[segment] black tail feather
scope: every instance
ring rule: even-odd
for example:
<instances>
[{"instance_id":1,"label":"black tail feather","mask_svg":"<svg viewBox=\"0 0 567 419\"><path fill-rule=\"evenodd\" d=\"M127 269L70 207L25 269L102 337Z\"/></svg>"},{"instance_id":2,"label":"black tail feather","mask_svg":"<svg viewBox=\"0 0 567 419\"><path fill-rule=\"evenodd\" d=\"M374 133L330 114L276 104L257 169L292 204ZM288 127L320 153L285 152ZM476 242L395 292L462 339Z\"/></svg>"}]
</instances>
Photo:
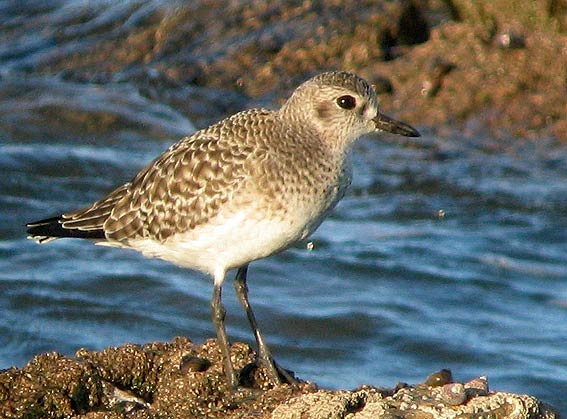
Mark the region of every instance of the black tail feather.
<instances>
[{"instance_id":1,"label":"black tail feather","mask_svg":"<svg viewBox=\"0 0 567 419\"><path fill-rule=\"evenodd\" d=\"M28 238L33 239L40 243L50 241L59 238L72 238L95 239L104 239L105 235L103 229L93 230L86 230L67 228L63 227L62 223L64 220L59 216L29 223L26 225Z\"/></svg>"}]
</instances>

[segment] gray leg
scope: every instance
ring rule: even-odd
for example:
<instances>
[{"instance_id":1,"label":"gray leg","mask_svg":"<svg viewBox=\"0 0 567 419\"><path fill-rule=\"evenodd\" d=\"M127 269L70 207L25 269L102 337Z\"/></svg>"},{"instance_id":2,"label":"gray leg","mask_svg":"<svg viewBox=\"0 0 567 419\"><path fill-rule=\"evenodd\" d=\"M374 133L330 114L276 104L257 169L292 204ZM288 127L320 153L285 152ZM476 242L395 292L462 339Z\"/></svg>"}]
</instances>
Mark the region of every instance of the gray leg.
<instances>
[{"instance_id":1,"label":"gray leg","mask_svg":"<svg viewBox=\"0 0 567 419\"><path fill-rule=\"evenodd\" d=\"M212 320L216 330L218 343L220 347L224 365L224 370L229 386L235 388L239 385L230 358L229 344L224 323L226 312L222 304L221 296L222 286L215 281L212 300L211 299Z\"/></svg>"},{"instance_id":2,"label":"gray leg","mask_svg":"<svg viewBox=\"0 0 567 419\"><path fill-rule=\"evenodd\" d=\"M248 299L248 290L246 280L248 265L245 265L238 269L234 284L236 293L246 313L257 343L258 349L258 359L262 367L264 367L269 379L273 385L277 385L281 383L279 373L281 373L288 382L297 382L284 369L278 368L273 359L270 351L257 325L256 320Z\"/></svg>"}]
</instances>

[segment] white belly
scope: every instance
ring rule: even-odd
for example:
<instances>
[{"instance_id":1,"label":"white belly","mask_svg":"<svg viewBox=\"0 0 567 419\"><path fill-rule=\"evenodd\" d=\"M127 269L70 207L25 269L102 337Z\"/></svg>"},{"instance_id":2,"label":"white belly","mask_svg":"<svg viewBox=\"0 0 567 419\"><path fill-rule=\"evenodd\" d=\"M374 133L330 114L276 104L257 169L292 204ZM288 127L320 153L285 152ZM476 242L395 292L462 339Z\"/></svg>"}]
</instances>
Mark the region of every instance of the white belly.
<instances>
[{"instance_id":1,"label":"white belly","mask_svg":"<svg viewBox=\"0 0 567 419\"><path fill-rule=\"evenodd\" d=\"M320 223L312 226L311 217L300 214L287 214L286 219L261 217L248 211L233 213L229 218L219 215L205 224L185 233L172 236L164 242L147 239L132 240L128 243L129 247L142 252L145 256L161 258L180 266L195 269L213 275L220 270L226 271L257 259L263 258L282 250L311 233Z\"/></svg>"}]
</instances>

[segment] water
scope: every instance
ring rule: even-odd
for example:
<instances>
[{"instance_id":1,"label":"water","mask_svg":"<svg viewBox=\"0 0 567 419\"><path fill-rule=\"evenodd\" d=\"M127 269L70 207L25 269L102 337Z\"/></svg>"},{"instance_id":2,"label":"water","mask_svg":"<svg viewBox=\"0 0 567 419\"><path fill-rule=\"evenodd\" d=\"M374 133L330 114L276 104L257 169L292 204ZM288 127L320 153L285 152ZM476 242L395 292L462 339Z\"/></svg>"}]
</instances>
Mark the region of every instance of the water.
<instances>
[{"instance_id":1,"label":"water","mask_svg":"<svg viewBox=\"0 0 567 419\"><path fill-rule=\"evenodd\" d=\"M425 133L423 139L412 143L365 138L356 146L354 188L312 238L313 250L302 245L251 266L250 279L251 297L263 329L280 362L296 371L298 375L328 387L351 388L363 383L390 386L399 381L416 382L437 369L450 367L457 379L465 380L486 374L493 389L533 394L564 410L567 381L567 148L549 141L527 143L519 141L496 142L486 138L436 138ZM41 117L25 107L27 122L20 129L2 132L0 155L1 178L0 273L0 367L22 366L40 351L56 351L71 355L80 347L95 349L132 342L142 343L185 335L199 342L213 335L208 303L212 287L208 278L129 251L99 247L82 241L64 240L41 246L25 239L24 223L88 204L132 176L178 137L176 130L190 130L192 124L174 111L152 103L140 114L139 97L124 94L121 115L136 114L143 128L100 132L79 138L59 127L60 137L42 135L43 126L55 126L54 113ZM228 282L225 293L230 337L236 340L252 341L246 321ZM98 91L97 112L114 113L108 99L124 93L112 86ZM61 84L46 82L46 95L57 97Z\"/></svg>"},{"instance_id":2,"label":"water","mask_svg":"<svg viewBox=\"0 0 567 419\"><path fill-rule=\"evenodd\" d=\"M457 134L443 140L424 131L420 140L364 138L356 145L354 186L336 210L312 237L312 248L303 244L251 266L249 277L252 303L262 328L279 362L304 378L332 388L354 388L363 383L389 387L400 381L416 383L440 368L451 368L459 381L487 374L491 389L532 394L567 413L567 211L567 147L545 139L529 142L517 140L499 141L486 137L465 138ZM25 223L89 204L132 176L176 140L194 129L191 120L167 104L141 96L133 86L119 82L93 86L42 76L5 74L0 83L0 261L0 368L23 365L40 352L55 351L71 355L79 348L101 349L130 342L142 343L185 335L198 342L214 335L208 307L212 289L209 278L129 251L99 247L79 240L63 240L40 246L25 239ZM232 340L253 341L244 315L227 280L224 299L228 313L228 331Z\"/></svg>"}]
</instances>

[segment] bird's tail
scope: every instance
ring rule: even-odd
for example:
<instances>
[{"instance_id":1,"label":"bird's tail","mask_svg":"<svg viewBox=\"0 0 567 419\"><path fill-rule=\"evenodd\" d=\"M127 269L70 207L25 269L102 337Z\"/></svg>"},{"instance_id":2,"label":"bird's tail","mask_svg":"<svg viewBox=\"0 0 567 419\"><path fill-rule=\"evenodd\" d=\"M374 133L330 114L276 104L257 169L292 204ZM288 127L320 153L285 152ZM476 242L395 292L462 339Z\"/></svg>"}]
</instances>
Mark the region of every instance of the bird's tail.
<instances>
[{"instance_id":1,"label":"bird's tail","mask_svg":"<svg viewBox=\"0 0 567 419\"><path fill-rule=\"evenodd\" d=\"M38 243L45 243L60 238L78 238L96 240L106 240L104 224L116 204L127 194L128 190L129 184L125 184L118 188L102 199L87 207L57 216L34 222L27 224L27 232L28 238L34 240Z\"/></svg>"},{"instance_id":2,"label":"bird's tail","mask_svg":"<svg viewBox=\"0 0 567 419\"><path fill-rule=\"evenodd\" d=\"M60 238L68 238L99 239L105 239L104 231L101 229L84 230L76 228L66 228L63 224L65 220L62 216L54 217L29 223L26 225L27 229L27 237L41 244Z\"/></svg>"}]
</instances>

